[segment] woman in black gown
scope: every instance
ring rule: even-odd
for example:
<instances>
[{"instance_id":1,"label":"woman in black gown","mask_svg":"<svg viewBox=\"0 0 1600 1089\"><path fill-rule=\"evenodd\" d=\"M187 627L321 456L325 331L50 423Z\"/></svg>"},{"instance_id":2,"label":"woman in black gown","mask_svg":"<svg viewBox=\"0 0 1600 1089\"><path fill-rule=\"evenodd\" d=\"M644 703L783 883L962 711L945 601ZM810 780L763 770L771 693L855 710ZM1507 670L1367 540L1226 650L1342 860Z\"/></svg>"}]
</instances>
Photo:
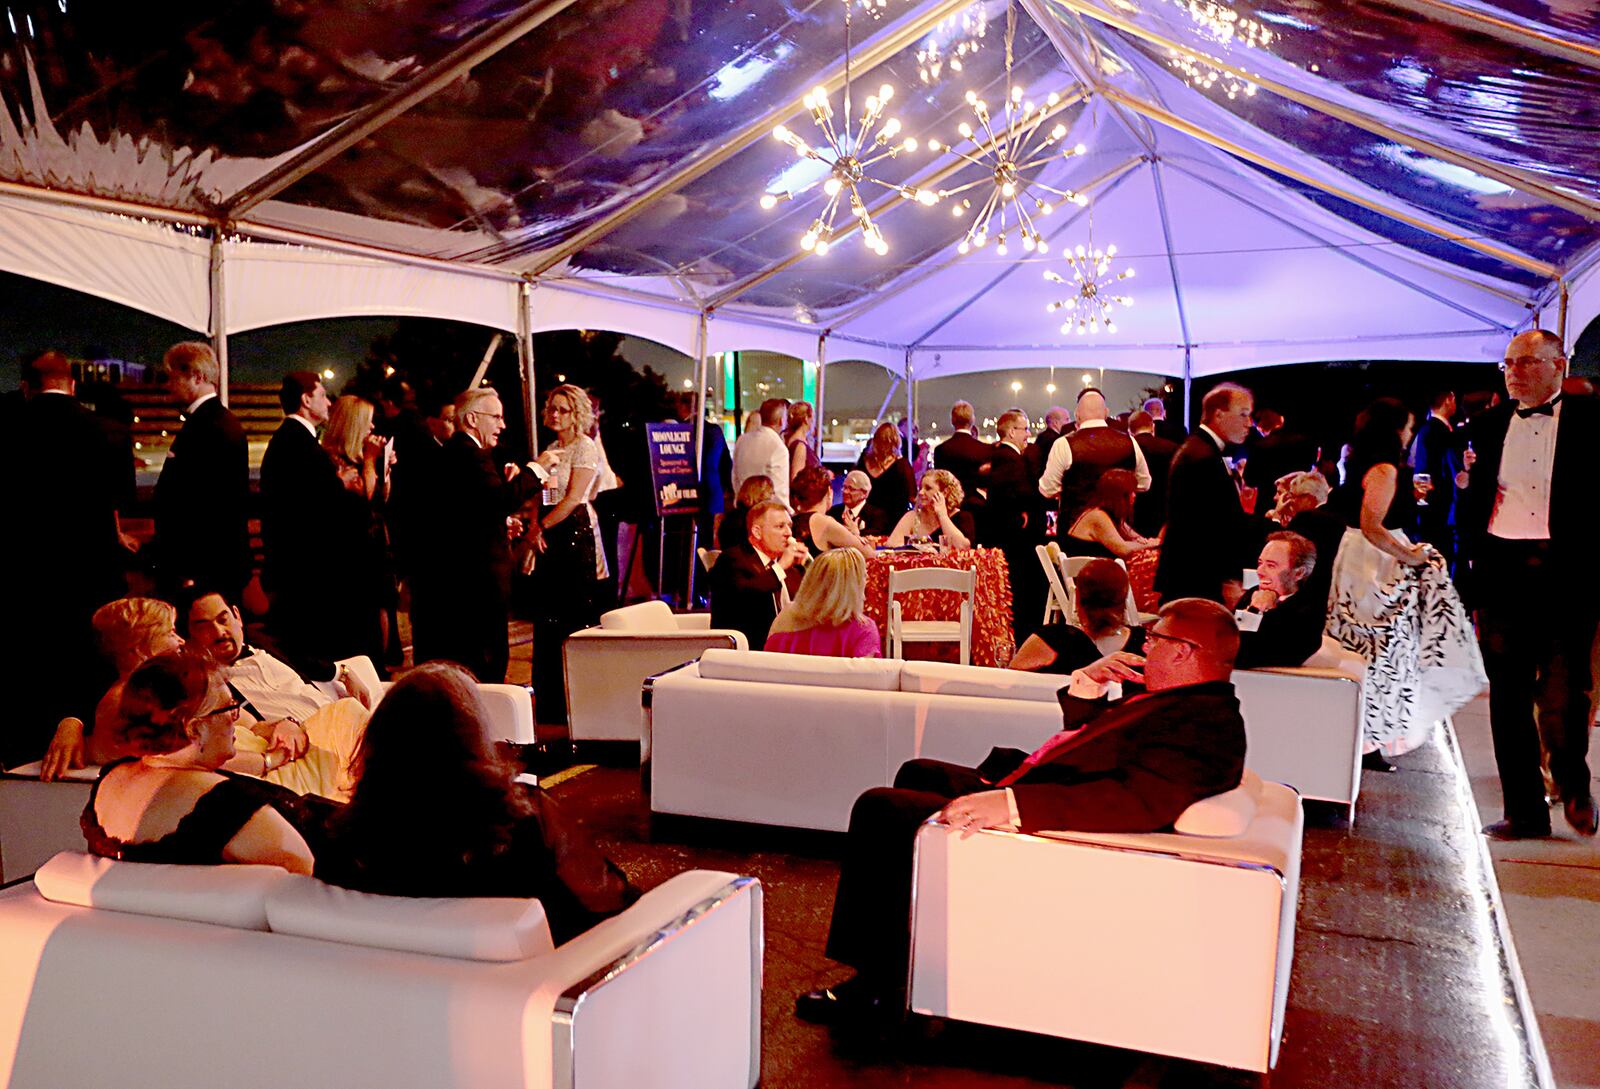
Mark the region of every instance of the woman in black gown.
<instances>
[{"instance_id":1,"label":"woman in black gown","mask_svg":"<svg viewBox=\"0 0 1600 1089\"><path fill-rule=\"evenodd\" d=\"M1139 535L1129 524L1137 485L1135 474L1125 469L1110 469L1103 473L1095 485L1089 504L1070 526L1062 528L1061 551L1068 556L1084 556L1100 558L1126 558L1146 549L1156 547L1159 542Z\"/></svg>"},{"instance_id":2,"label":"woman in black gown","mask_svg":"<svg viewBox=\"0 0 1600 1089\"><path fill-rule=\"evenodd\" d=\"M277 866L300 874L313 872L313 845L320 845L322 822L335 803L321 807L279 786L217 770L233 756L234 724L241 708L210 659L180 650L155 656L134 671L125 684L114 728L122 751L136 754L105 765L80 820L91 853L129 861L189 864L245 863Z\"/></svg>"},{"instance_id":3,"label":"woman in black gown","mask_svg":"<svg viewBox=\"0 0 1600 1089\"><path fill-rule=\"evenodd\" d=\"M895 425L886 421L878 426L856 466L872 477L872 488L861 514L864 532L874 536L887 536L908 510L916 485L910 464L902 454L902 437Z\"/></svg>"}]
</instances>

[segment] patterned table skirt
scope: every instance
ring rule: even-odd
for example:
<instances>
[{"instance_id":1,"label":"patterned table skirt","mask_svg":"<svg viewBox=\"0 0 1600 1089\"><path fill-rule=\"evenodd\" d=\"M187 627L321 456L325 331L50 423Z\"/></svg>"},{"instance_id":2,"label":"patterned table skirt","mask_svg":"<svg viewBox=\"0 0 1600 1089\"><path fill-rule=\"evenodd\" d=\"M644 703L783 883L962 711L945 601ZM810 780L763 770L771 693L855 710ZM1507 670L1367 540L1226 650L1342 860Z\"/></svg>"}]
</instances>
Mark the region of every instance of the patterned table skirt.
<instances>
[{"instance_id":1,"label":"patterned table skirt","mask_svg":"<svg viewBox=\"0 0 1600 1089\"><path fill-rule=\"evenodd\" d=\"M1016 650L1011 628L1012 598L1006 556L998 549L978 548L938 554L910 553L882 553L869 560L866 594L866 613L884 634L887 630L887 586L889 569L939 568L973 569L977 572L970 660L976 665L1007 667ZM958 620L960 595L950 591L920 591L901 597L907 620Z\"/></svg>"}]
</instances>

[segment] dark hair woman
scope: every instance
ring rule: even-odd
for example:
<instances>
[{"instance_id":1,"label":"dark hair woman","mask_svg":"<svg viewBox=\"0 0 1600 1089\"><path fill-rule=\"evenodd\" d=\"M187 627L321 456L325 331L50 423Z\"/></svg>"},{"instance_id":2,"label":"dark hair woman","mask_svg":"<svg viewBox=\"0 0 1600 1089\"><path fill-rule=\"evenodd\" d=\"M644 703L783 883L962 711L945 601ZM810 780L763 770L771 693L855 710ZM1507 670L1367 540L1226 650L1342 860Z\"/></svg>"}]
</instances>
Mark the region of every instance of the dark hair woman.
<instances>
[{"instance_id":1,"label":"dark hair woman","mask_svg":"<svg viewBox=\"0 0 1600 1089\"><path fill-rule=\"evenodd\" d=\"M909 507L917 485L910 464L902 454L903 437L894 423L886 421L879 424L856 466L872 477L873 485L862 512L863 527L867 533L876 536L888 536Z\"/></svg>"},{"instance_id":2,"label":"dark hair woman","mask_svg":"<svg viewBox=\"0 0 1600 1089\"><path fill-rule=\"evenodd\" d=\"M793 536L802 542L814 556L831 549L850 548L871 552L859 537L827 513L832 497L832 472L820 466L803 469L795 478L791 486L791 501L794 509Z\"/></svg>"},{"instance_id":3,"label":"dark hair woman","mask_svg":"<svg viewBox=\"0 0 1600 1089\"><path fill-rule=\"evenodd\" d=\"M1129 525L1137 483L1134 472L1124 469L1110 469L1103 473L1094 486L1089 504L1068 529L1061 542L1063 553L1072 556L1091 556L1101 558L1124 558L1154 546L1159 542L1142 537Z\"/></svg>"},{"instance_id":4,"label":"dark hair woman","mask_svg":"<svg viewBox=\"0 0 1600 1089\"><path fill-rule=\"evenodd\" d=\"M1143 654L1145 629L1128 624L1129 577L1122 565L1111 559L1091 559L1073 578L1075 620L1047 625L1028 637L1011 662L1010 668L1028 671L1069 674L1116 650Z\"/></svg>"},{"instance_id":5,"label":"dark hair woman","mask_svg":"<svg viewBox=\"0 0 1600 1089\"><path fill-rule=\"evenodd\" d=\"M559 944L627 905L634 893L624 877L583 836L565 832L549 798L516 782L517 769L496 756L486 738L487 718L475 684L462 668L438 661L415 668L397 682L374 712L353 764L356 785L350 802L331 824L332 846L321 875L330 882L361 891L404 896L531 897L542 901L554 940Z\"/></svg>"}]
</instances>

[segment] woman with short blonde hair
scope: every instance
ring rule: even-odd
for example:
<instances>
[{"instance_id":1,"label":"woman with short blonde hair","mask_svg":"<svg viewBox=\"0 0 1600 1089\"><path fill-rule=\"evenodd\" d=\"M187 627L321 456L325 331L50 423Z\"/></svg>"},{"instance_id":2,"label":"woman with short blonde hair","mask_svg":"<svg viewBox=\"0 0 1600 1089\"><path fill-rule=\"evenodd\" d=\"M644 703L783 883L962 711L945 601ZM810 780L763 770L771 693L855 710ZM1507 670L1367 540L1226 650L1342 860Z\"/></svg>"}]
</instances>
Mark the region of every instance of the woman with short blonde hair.
<instances>
[{"instance_id":1,"label":"woman with short blonde hair","mask_svg":"<svg viewBox=\"0 0 1600 1089\"><path fill-rule=\"evenodd\" d=\"M839 549L823 553L810 563L795 599L774 620L764 649L768 651L838 657L881 657L882 636L875 624L865 616L866 561L860 552L853 549Z\"/></svg>"}]
</instances>

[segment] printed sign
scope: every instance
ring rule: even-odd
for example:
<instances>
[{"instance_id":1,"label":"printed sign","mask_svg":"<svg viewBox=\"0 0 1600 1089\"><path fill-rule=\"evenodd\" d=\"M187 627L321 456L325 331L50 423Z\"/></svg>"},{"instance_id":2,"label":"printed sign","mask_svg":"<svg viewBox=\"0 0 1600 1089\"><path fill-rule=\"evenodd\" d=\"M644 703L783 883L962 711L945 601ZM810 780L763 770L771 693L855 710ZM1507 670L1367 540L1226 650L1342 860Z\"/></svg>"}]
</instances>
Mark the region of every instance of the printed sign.
<instances>
[{"instance_id":1,"label":"printed sign","mask_svg":"<svg viewBox=\"0 0 1600 1089\"><path fill-rule=\"evenodd\" d=\"M649 423L646 429L652 483L658 515L697 514L702 508L698 475L695 468L692 424L683 423Z\"/></svg>"}]
</instances>

